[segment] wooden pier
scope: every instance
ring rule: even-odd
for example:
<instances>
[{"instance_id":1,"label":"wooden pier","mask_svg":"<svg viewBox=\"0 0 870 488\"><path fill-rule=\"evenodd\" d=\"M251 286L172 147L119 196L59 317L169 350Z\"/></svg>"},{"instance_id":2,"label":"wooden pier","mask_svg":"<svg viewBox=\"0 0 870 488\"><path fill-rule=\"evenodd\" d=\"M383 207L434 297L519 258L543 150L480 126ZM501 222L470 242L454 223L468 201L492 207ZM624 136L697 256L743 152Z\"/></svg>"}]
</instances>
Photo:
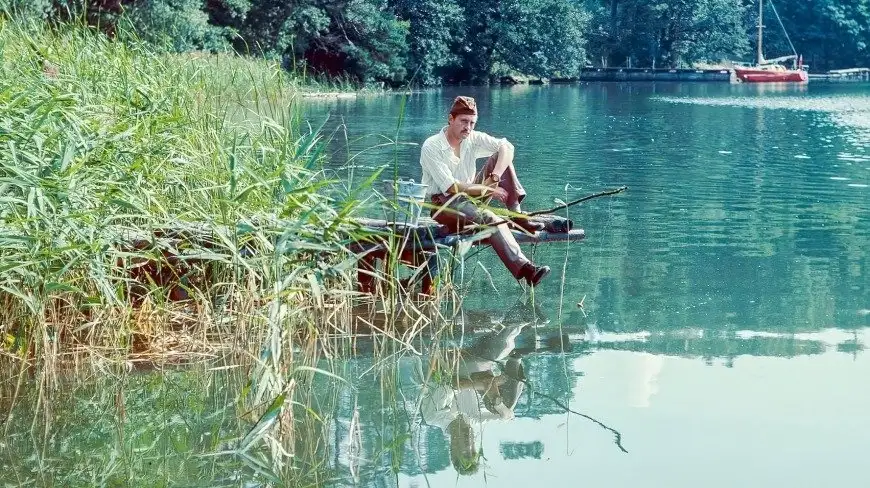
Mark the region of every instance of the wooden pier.
<instances>
[{"instance_id":1,"label":"wooden pier","mask_svg":"<svg viewBox=\"0 0 870 488\"><path fill-rule=\"evenodd\" d=\"M852 68L848 69L831 70L825 73L819 74L809 74L809 81L834 82L866 82L870 81L870 68Z\"/></svg>"},{"instance_id":2,"label":"wooden pier","mask_svg":"<svg viewBox=\"0 0 870 488\"><path fill-rule=\"evenodd\" d=\"M599 81L620 82L653 81L696 82L734 82L734 70L726 69L680 69L638 68L583 68L580 74L579 81Z\"/></svg>"},{"instance_id":3,"label":"wooden pier","mask_svg":"<svg viewBox=\"0 0 870 488\"><path fill-rule=\"evenodd\" d=\"M584 68L580 70L579 76L550 78L531 78L516 76L507 76L500 79L501 84L508 85L527 84L531 85L554 84L567 84L579 82L642 82L657 81L680 82L735 82L736 78L732 69L723 68L719 69L682 69L630 68L613 67L609 68Z\"/></svg>"},{"instance_id":4,"label":"wooden pier","mask_svg":"<svg viewBox=\"0 0 870 488\"><path fill-rule=\"evenodd\" d=\"M399 262L416 268L417 272L409 279L409 287L419 282L422 294L432 294L435 278L439 275L438 254L439 249L453 251L463 245L472 246L486 246L490 245L485 228L471 229L457 232L429 218L421 218L416 226L374 219L357 219L361 226L371 232L371 237L354 243L350 249L360 257L358 264L358 277L359 291L372 293L376 287L375 277L378 273L379 261L382 273L386 270L384 264L394 257ZM532 217L530 220L544 225L544 230L533 233L513 229L513 233L519 244L536 244L552 242L579 241L585 238L585 230L575 229L571 220L549 214Z\"/></svg>"},{"instance_id":5,"label":"wooden pier","mask_svg":"<svg viewBox=\"0 0 870 488\"><path fill-rule=\"evenodd\" d=\"M581 69L579 76L547 79L529 78L514 76L503 77L500 82L505 85L526 84L561 84L581 82L650 82L654 81L671 82L723 82L734 83L738 82L734 69L727 68L705 69L676 69L636 68L612 67L608 68L585 68ZM808 73L809 81L834 82L870 82L870 68L850 68L829 71L825 73Z\"/></svg>"},{"instance_id":6,"label":"wooden pier","mask_svg":"<svg viewBox=\"0 0 870 488\"><path fill-rule=\"evenodd\" d=\"M180 222L175 224L144 231L119 230L119 249L132 255L130 262L126 263L119 259L118 266L126 268L130 279L129 285L130 299L134 305L138 305L153 285L164 290L166 299L173 301L187 300L189 282L193 281L205 283L211 280L212 264L207 256L212 249L221 247L218 235L231 236L236 234L235 229ZM375 219L357 218L352 221L357 228L348 249L357 256L358 289L363 292L375 292L377 275L388 275L389 270L385 263L395 257L400 264L416 267L415 277L409 285L421 285L422 294L432 294L435 279L438 275L438 252L444 250L451 252L463 246L489 246L486 230L482 228L472 229L457 232L428 218L422 218L414 225ZM583 229L573 229L573 221L553 215L541 215L529 219L544 224L545 229L534 234L515 230L514 234L520 244L535 244L551 242L582 240L585 236ZM260 252L249 242L237 250L242 254L249 255Z\"/></svg>"}]
</instances>

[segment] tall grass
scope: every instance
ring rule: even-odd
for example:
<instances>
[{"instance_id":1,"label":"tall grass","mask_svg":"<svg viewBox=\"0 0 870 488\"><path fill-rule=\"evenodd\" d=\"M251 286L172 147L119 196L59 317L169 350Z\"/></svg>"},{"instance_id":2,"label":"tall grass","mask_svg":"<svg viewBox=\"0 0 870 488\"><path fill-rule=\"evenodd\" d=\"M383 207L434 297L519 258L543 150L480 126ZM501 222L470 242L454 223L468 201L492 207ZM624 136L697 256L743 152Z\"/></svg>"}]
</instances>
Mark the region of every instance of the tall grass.
<instances>
[{"instance_id":1,"label":"tall grass","mask_svg":"<svg viewBox=\"0 0 870 488\"><path fill-rule=\"evenodd\" d=\"M360 323L379 334L382 348L405 347L438 315L437 303L417 306L389 272L377 277L386 293L364 301L355 290L356 258L346 245L365 234L352 218L367 201L365 187L349 190L323 176L323 135L299 116L300 84L276 64L229 55L173 55L154 52L142 43L113 41L85 27L64 25L52 27L0 18L0 370L7 372L0 384L0 401L13 404L23 389L36 389L43 403L61 383L57 376L67 365L92 370L95 364L128 364L140 360L232 357L224 366L240 366L248 378L237 400L251 430L226 450L273 476L294 474L294 466L280 464L296 452L295 431L311 413L305 406L305 389L316 375L330 375L314 367L319 359L353 346L352 333ZM361 309L388 312L378 319L356 314ZM259 466L252 452L267 452L268 466ZM293 339L307 338L305 348L294 347Z\"/></svg>"}]
</instances>

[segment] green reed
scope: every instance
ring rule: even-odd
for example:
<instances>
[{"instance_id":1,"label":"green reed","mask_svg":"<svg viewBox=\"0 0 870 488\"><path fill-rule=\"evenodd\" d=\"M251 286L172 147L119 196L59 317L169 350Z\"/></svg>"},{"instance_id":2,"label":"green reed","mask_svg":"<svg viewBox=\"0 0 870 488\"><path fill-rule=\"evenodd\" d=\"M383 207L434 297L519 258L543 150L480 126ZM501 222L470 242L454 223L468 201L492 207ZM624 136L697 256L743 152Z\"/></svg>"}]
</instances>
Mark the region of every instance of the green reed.
<instances>
[{"instance_id":1,"label":"green reed","mask_svg":"<svg viewBox=\"0 0 870 488\"><path fill-rule=\"evenodd\" d=\"M392 260L375 272L376 294L367 297L356 292L356 256L347 249L350 243L367 235L353 220L368 204L372 178L352 190L323 171L325 134L301 118L300 103L309 85L275 63L227 54L165 54L122 34L123 43L78 25L46 26L0 17L0 371L0 396L7 434L19 420L12 413L18 401L31 395L39 413L27 420L49 440L54 401L72 369L85 376L96 372L116 381L93 394L116 414L110 437L117 455L90 479L102 484L136 479L143 468L126 410L130 400L124 397L128 367L208 360L239 373L232 399L243 436L211 441L206 447L269 478L303 484L322 479L323 420L314 412L311 389L316 378L338 379L320 360L351 352L361 330L376 337L376 353L384 357L413 345L440 316L440 300L456 297L448 278L442 282L437 296L422 302L399 282L399 262ZM50 459L51 442L35 441L36 460ZM48 485L64 480L48 471L39 481ZM392 239L393 252L408 244Z\"/></svg>"}]
</instances>

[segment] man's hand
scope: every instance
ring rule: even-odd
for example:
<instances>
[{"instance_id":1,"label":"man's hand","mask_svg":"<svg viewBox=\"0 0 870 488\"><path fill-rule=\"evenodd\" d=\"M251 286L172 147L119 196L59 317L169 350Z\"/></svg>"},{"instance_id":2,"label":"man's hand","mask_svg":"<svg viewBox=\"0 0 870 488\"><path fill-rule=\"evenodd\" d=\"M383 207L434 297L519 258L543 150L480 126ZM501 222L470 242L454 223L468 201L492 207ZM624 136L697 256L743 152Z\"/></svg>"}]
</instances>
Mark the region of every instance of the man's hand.
<instances>
[{"instance_id":1,"label":"man's hand","mask_svg":"<svg viewBox=\"0 0 870 488\"><path fill-rule=\"evenodd\" d=\"M487 195L503 203L507 202L506 201L508 196L506 190L497 186L493 188L491 187L489 194Z\"/></svg>"},{"instance_id":2,"label":"man's hand","mask_svg":"<svg viewBox=\"0 0 870 488\"><path fill-rule=\"evenodd\" d=\"M464 193L475 198L494 198L504 203L507 199L507 191L499 187L495 184L491 185L483 184L466 184L456 183L451 190L451 193L458 192Z\"/></svg>"},{"instance_id":3,"label":"man's hand","mask_svg":"<svg viewBox=\"0 0 870 488\"><path fill-rule=\"evenodd\" d=\"M507 193L504 189L499 187L499 185L501 178L492 173L484 179L483 184L487 186L490 190L490 192L487 196L494 198L504 204L507 198Z\"/></svg>"}]
</instances>

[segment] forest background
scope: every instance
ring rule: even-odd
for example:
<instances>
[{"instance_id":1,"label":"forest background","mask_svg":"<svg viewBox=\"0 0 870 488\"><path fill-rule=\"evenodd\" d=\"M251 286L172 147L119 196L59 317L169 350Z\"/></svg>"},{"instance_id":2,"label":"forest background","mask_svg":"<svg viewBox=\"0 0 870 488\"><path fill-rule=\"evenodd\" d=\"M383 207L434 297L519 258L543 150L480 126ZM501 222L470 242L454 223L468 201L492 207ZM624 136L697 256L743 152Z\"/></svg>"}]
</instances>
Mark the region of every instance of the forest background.
<instances>
[{"instance_id":1,"label":"forest background","mask_svg":"<svg viewBox=\"0 0 870 488\"><path fill-rule=\"evenodd\" d=\"M710 65L732 60L754 61L758 5L756 0L275 0L0 0L0 10L52 23L78 17L111 36L134 35L164 49L179 52L236 52L280 60L286 69L318 78L347 81L355 85L416 86L463 83L476 84L494 82L505 76L575 77L584 66L686 67ZM778 3L765 2L765 56L770 58L791 53L788 37L813 71L870 65L870 0L804 0ZM778 15L786 29L779 28Z\"/></svg>"}]
</instances>

